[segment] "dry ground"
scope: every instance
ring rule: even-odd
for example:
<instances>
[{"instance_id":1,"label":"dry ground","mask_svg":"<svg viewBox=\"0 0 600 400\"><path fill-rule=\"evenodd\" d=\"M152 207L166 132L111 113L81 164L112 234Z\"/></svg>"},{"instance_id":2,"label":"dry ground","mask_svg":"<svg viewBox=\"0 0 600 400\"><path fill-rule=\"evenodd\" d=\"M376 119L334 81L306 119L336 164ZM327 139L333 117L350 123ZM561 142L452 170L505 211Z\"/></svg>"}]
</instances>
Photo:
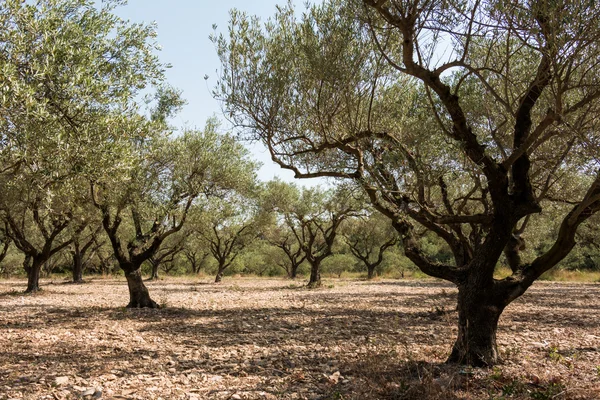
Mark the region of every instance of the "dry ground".
<instances>
[{"instance_id":1,"label":"dry ground","mask_svg":"<svg viewBox=\"0 0 600 400\"><path fill-rule=\"evenodd\" d=\"M506 362L493 369L464 369L443 365L455 334L455 288L437 281L329 281L323 289L309 290L287 280L230 279L220 286L196 280L166 280L148 284L153 298L166 307L159 310L128 310L121 307L129 300L124 280L95 280L84 285L44 282L41 294L23 296L24 281L0 281L0 399L69 399L80 398L127 399L517 399L600 399L600 284L538 283L505 311L500 323L499 342Z\"/></svg>"}]
</instances>

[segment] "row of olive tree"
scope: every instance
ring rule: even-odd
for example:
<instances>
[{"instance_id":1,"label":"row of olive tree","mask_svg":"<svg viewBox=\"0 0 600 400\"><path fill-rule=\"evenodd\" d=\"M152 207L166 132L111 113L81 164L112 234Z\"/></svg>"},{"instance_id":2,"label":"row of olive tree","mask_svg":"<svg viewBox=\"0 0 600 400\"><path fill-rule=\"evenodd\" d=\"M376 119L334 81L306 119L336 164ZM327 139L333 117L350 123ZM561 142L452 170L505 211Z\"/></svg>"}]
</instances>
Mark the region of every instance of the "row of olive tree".
<instances>
[{"instance_id":1,"label":"row of olive tree","mask_svg":"<svg viewBox=\"0 0 600 400\"><path fill-rule=\"evenodd\" d=\"M120 1L107 1L98 6L94 1L40 0L34 3L11 0L0 4L0 207L3 243L12 243L24 256L24 267L28 276L27 292L39 291L40 270L52 257L70 246L74 249L74 269L80 269L82 260L93 244L100 227L129 286L130 307L155 307L141 278L140 266L159 251L163 242L181 229L192 207L214 197L223 197L255 180L255 166L243 146L230 136L219 134L215 123L209 122L204 130L190 130L173 135L167 120L183 103L178 92L164 85L164 67L156 56L155 30L152 25L133 24L116 17L112 10ZM156 91L146 111L136 101L142 90Z\"/></svg>"}]
</instances>

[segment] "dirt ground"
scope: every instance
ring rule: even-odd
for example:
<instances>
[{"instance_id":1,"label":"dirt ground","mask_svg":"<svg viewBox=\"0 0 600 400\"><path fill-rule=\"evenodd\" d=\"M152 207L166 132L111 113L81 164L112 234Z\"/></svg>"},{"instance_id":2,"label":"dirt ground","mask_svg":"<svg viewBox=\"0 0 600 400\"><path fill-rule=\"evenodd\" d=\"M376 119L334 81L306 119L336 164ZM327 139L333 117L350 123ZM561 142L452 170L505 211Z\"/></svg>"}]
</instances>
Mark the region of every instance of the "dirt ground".
<instances>
[{"instance_id":1,"label":"dirt ground","mask_svg":"<svg viewBox=\"0 0 600 400\"><path fill-rule=\"evenodd\" d=\"M600 284L538 283L506 310L501 319L498 339L504 363L491 369L468 369L443 365L456 333L455 288L438 281L379 280L374 282L329 280L321 290L303 289L302 282L239 278L217 285L197 280L169 279L148 284L152 297L165 308L158 310L129 310L122 307L129 301L125 281L97 279L82 285L45 281L41 294L23 296L24 281L0 281L0 399L65 399L88 398L117 399L541 399L600 399Z\"/></svg>"}]
</instances>

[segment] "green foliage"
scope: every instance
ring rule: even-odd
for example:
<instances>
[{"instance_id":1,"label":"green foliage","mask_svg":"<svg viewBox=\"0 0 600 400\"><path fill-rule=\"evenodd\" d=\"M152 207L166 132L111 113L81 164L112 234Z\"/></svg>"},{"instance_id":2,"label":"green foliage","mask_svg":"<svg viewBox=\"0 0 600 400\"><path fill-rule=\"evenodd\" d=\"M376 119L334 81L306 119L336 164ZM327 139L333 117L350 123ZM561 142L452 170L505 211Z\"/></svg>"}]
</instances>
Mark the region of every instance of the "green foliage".
<instances>
[{"instance_id":1,"label":"green foliage","mask_svg":"<svg viewBox=\"0 0 600 400\"><path fill-rule=\"evenodd\" d=\"M322 269L323 273L333 275L337 277L341 277L343 273L347 271L351 271L356 269L357 262L356 258L349 254L339 254L339 253L325 259L322 264Z\"/></svg>"},{"instance_id":2,"label":"green foliage","mask_svg":"<svg viewBox=\"0 0 600 400\"><path fill-rule=\"evenodd\" d=\"M10 0L0 3L0 187L3 195L0 199L0 217L10 225L10 234L19 250L34 258L35 262L49 263L48 259L62 250L90 222L89 193L89 180L122 175L130 171L135 160L130 155L129 136L144 137L146 128L143 119L137 115L136 97L142 89L162 80L164 68L155 55L154 29L152 25L136 25L118 18L113 12L119 1L107 1L97 7L94 1L80 0L39 0L32 2Z\"/></svg>"},{"instance_id":3,"label":"green foliage","mask_svg":"<svg viewBox=\"0 0 600 400\"><path fill-rule=\"evenodd\" d=\"M526 3L499 1L484 4L462 1L426 2L415 8L404 2L384 3L372 1L333 0L307 5L304 13L298 14L291 3L278 9L273 17L264 22L233 9L228 35L213 35L223 72L213 94L223 102L227 115L251 139L261 140L279 165L304 178L322 176L347 179L362 187L376 208L399 226L407 249L425 272L448 279L448 269L438 268L441 264L462 267L490 256L475 257L485 243L504 246L492 232L494 223L518 212L498 210L511 207L519 189L528 193L518 200L531 203L531 209L511 222L502 240L508 242L511 232L528 241L527 250L518 250L520 267L536 278L551 265L539 257L550 252L562 254L552 262L559 262L568 252L558 236L573 235L576 223L565 218L588 192L589 210L576 214L583 220L598 211L598 120L600 84L595 61L600 53L599 11L591 2L538 2ZM492 272L502 251L494 251L495 259L485 265ZM586 259L565 262L591 266L592 254ZM537 216L538 205L551 215ZM558 229L561 222L573 229Z\"/></svg>"}]
</instances>

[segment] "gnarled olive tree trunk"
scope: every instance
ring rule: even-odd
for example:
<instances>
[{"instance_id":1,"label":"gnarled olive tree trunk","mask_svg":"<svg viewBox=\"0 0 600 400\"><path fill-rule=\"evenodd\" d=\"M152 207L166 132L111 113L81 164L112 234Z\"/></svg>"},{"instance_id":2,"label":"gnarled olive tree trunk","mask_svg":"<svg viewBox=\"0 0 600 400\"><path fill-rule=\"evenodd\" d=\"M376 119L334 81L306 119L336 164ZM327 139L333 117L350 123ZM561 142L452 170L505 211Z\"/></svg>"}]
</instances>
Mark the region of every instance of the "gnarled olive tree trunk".
<instances>
[{"instance_id":1,"label":"gnarled olive tree trunk","mask_svg":"<svg viewBox=\"0 0 600 400\"><path fill-rule=\"evenodd\" d=\"M120 265L125 272L125 276L127 280L130 297L130 301L126 308L159 308L159 305L151 299L149 292L143 281L140 266L136 266L132 264L130 265Z\"/></svg>"},{"instance_id":2,"label":"gnarled olive tree trunk","mask_svg":"<svg viewBox=\"0 0 600 400\"><path fill-rule=\"evenodd\" d=\"M466 364L476 366L487 366L492 365L500 361L497 345L496 336L499 318L504 308L505 296L493 295L494 289L477 287L467 284L459 286L458 301L458 335L447 362L451 363Z\"/></svg>"}]
</instances>

